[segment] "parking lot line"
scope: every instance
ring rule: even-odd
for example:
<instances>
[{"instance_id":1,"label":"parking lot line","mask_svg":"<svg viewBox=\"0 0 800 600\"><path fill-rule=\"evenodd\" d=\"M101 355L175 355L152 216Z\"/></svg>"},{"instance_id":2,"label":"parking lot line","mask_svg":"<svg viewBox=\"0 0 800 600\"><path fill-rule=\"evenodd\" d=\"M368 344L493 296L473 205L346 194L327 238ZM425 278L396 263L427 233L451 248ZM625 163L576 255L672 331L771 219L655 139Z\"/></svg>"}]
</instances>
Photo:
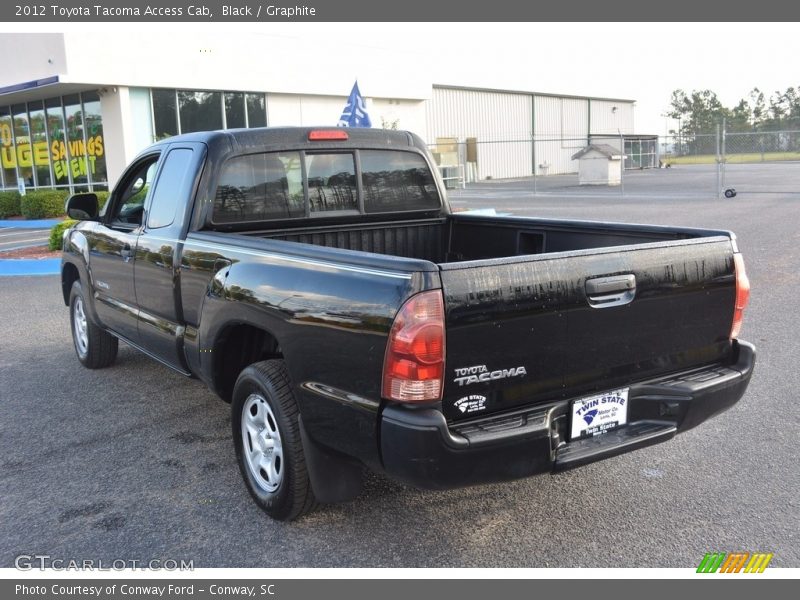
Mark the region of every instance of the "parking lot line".
<instances>
[{"instance_id":1,"label":"parking lot line","mask_svg":"<svg viewBox=\"0 0 800 600\"><path fill-rule=\"evenodd\" d=\"M0 238L4 239L13 237L17 236L28 235L33 235L42 234L48 231L44 229L38 230L29 230L31 229L10 231L7 229L0 229Z\"/></svg>"},{"instance_id":2,"label":"parking lot line","mask_svg":"<svg viewBox=\"0 0 800 600\"><path fill-rule=\"evenodd\" d=\"M46 244L49 239L49 229L24 229L4 228L0 230L0 253L10 251Z\"/></svg>"},{"instance_id":3,"label":"parking lot line","mask_svg":"<svg viewBox=\"0 0 800 600\"><path fill-rule=\"evenodd\" d=\"M27 242L32 242L43 241L48 238L40 237L35 237L31 238L28 238L10 241L4 242L0 242L0 246L6 246L12 244L19 244Z\"/></svg>"}]
</instances>

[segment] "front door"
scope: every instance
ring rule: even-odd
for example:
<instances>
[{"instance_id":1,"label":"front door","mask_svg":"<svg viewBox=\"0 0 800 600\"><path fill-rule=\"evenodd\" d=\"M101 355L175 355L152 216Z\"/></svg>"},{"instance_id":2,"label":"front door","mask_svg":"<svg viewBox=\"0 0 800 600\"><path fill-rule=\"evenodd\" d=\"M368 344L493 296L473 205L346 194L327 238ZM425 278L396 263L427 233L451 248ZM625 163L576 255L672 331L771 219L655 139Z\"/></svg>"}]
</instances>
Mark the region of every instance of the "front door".
<instances>
[{"instance_id":1,"label":"front door","mask_svg":"<svg viewBox=\"0 0 800 600\"><path fill-rule=\"evenodd\" d=\"M134 283L134 261L138 237L141 232L145 201L156 172L159 154L155 153L144 157L132 165L123 176L112 194L100 223L89 235L90 251L89 267L95 296L95 308L103 326L138 344L138 311Z\"/></svg>"}]
</instances>

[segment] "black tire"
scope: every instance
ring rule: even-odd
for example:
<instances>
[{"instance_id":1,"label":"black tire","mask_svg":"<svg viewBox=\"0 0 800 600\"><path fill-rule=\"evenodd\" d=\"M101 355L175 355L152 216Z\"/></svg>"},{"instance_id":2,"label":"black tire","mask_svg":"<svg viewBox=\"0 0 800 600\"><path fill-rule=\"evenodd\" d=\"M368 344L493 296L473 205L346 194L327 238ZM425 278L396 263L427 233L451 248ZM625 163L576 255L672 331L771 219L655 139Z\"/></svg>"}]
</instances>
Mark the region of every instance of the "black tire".
<instances>
[{"instance_id":1,"label":"black tire","mask_svg":"<svg viewBox=\"0 0 800 600\"><path fill-rule=\"evenodd\" d=\"M118 339L105 331L99 326L93 322L86 307L86 302L80 281L75 281L70 291L70 321L73 343L78 359L84 367L91 369L105 368L114 363L118 352ZM76 321L84 326L76 326Z\"/></svg>"},{"instance_id":2,"label":"black tire","mask_svg":"<svg viewBox=\"0 0 800 600\"><path fill-rule=\"evenodd\" d=\"M262 510L275 520L291 521L313 510L317 504L310 483L298 423L299 412L292 392L287 370L282 360L268 360L250 365L242 371L234 387L231 410L232 431L237 460L242 476L251 495ZM250 428L263 420L264 424L259 434L254 434ZM279 446L281 451L278 457L275 448ZM255 448L254 444L266 444ZM265 447L270 442L274 445ZM247 409L249 417L244 414Z\"/></svg>"},{"instance_id":3,"label":"black tire","mask_svg":"<svg viewBox=\"0 0 800 600\"><path fill-rule=\"evenodd\" d=\"M736 196L737 194L736 190L732 188L729 188L725 190L724 194L726 198L732 198Z\"/></svg>"}]
</instances>

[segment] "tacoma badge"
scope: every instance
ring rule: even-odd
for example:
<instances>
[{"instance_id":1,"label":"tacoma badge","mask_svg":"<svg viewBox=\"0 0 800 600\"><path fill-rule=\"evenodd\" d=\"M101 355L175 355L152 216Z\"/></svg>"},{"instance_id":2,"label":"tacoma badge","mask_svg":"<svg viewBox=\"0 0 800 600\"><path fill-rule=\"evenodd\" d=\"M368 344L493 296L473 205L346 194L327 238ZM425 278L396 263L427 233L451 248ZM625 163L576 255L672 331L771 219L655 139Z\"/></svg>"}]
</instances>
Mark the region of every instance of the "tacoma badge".
<instances>
[{"instance_id":1,"label":"tacoma badge","mask_svg":"<svg viewBox=\"0 0 800 600\"><path fill-rule=\"evenodd\" d=\"M513 368L489 371L486 365L471 366L473 367L456 368L455 372L457 376L453 381L460 386L464 386L479 382L485 382L513 377L523 376L527 375L526 368L523 366Z\"/></svg>"}]
</instances>

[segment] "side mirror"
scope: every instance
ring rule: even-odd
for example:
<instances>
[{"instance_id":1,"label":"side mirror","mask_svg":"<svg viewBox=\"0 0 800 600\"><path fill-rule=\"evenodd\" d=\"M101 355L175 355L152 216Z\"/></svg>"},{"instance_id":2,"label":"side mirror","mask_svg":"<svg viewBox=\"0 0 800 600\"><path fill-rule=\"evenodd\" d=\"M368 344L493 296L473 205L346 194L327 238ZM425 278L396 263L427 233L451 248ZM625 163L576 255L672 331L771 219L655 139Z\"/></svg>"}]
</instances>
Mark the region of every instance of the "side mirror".
<instances>
[{"instance_id":1,"label":"side mirror","mask_svg":"<svg viewBox=\"0 0 800 600\"><path fill-rule=\"evenodd\" d=\"M71 196L66 200L65 207L65 211L68 217L77 220L95 220L98 215L98 199L96 193L79 193Z\"/></svg>"}]
</instances>

